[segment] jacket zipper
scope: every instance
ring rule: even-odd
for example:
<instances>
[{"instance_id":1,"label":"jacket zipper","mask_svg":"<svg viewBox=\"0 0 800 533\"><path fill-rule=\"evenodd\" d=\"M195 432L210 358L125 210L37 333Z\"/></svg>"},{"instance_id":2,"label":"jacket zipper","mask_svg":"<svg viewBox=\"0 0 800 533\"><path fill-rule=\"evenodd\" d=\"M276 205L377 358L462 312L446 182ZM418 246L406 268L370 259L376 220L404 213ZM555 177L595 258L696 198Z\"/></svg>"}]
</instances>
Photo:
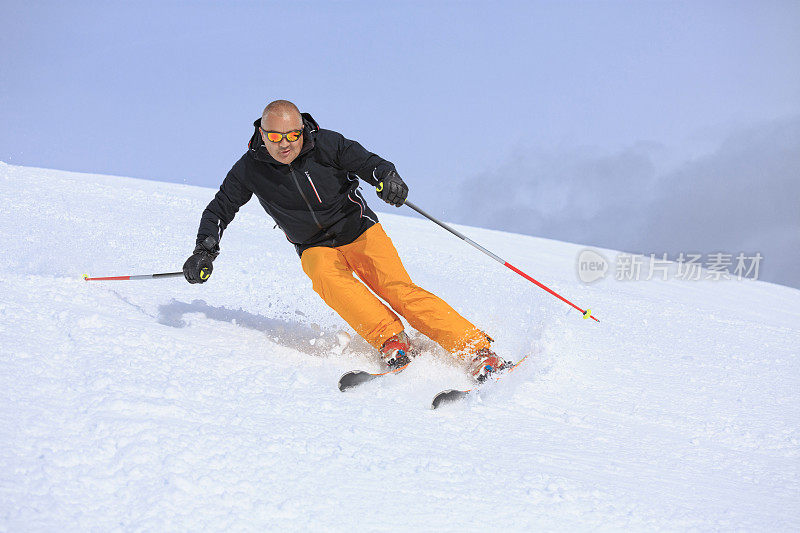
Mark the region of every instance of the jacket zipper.
<instances>
[{"instance_id":1,"label":"jacket zipper","mask_svg":"<svg viewBox=\"0 0 800 533\"><path fill-rule=\"evenodd\" d=\"M310 203L301 188L299 182L297 178L294 170L291 164L288 164L294 182L301 196L305 202L311 214L314 221L320 230L324 230L315 213ZM327 230L325 233L327 234Z\"/></svg>"},{"instance_id":2,"label":"jacket zipper","mask_svg":"<svg viewBox=\"0 0 800 533\"><path fill-rule=\"evenodd\" d=\"M311 180L310 172L309 174L306 170L305 174L320 204L322 204L323 203L315 186L312 179Z\"/></svg>"}]
</instances>

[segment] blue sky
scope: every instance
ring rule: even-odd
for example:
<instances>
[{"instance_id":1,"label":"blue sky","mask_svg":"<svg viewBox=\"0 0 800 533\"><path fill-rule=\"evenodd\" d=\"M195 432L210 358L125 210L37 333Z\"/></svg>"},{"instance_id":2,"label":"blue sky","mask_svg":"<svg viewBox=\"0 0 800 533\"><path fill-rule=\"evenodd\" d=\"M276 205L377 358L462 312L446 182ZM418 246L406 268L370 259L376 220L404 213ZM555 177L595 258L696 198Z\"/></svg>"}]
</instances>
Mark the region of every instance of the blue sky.
<instances>
[{"instance_id":1,"label":"blue sky","mask_svg":"<svg viewBox=\"0 0 800 533\"><path fill-rule=\"evenodd\" d=\"M0 160L13 164L122 175L215 187L244 150L254 120L268 101L286 97L314 116L322 126L342 132L395 163L418 204L448 220L644 253L682 250L763 252L763 278L800 287L800 232L800 24L800 2L30 2L3 1L0 22Z\"/></svg>"}]
</instances>

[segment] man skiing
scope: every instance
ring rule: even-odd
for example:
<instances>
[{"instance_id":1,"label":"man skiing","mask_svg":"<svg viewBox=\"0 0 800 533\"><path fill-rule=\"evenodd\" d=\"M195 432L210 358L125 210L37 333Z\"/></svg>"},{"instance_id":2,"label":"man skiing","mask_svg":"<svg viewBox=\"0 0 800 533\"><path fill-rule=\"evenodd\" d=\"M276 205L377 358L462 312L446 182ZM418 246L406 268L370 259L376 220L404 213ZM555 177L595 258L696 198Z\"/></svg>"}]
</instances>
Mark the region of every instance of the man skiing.
<instances>
[{"instance_id":1,"label":"man skiing","mask_svg":"<svg viewBox=\"0 0 800 533\"><path fill-rule=\"evenodd\" d=\"M266 106L260 119L254 122L255 131L249 143L247 152L235 163L202 215L194 251L184 264L183 273L190 283L204 283L213 271L212 261L219 255L219 239L240 208L255 194L264 209L284 232L299 254L303 270L311 280L314 291L378 352L389 368L399 368L409 362L409 340L398 314L406 318L410 325L468 363L470 375L480 383L490 374L510 366L490 349L491 339L438 297L414 284L404 268L394 246L360 192L359 179L375 186L379 197L387 203L399 207L406 201L408 188L392 164L335 131L321 129L309 113L301 113L294 103L278 99ZM388 307L371 293L370 289L388 303Z\"/></svg>"}]
</instances>

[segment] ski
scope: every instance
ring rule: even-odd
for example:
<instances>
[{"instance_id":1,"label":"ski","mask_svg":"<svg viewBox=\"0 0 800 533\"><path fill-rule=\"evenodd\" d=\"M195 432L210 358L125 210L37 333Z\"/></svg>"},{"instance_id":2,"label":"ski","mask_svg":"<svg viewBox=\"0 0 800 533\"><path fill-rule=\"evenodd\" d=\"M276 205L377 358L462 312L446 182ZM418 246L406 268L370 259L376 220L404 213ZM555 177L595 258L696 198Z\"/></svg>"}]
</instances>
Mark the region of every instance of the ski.
<instances>
[{"instance_id":1,"label":"ski","mask_svg":"<svg viewBox=\"0 0 800 533\"><path fill-rule=\"evenodd\" d=\"M338 384L339 390L343 392L349 389L388 375L399 373L407 367L410 363L382 373L372 373L360 370L354 370L347 372L340 377Z\"/></svg>"},{"instance_id":2,"label":"ski","mask_svg":"<svg viewBox=\"0 0 800 533\"><path fill-rule=\"evenodd\" d=\"M435 395L431 405L431 409L436 409L440 406L445 404L454 403L465 398L475 391L479 390L480 385L470 389L450 389L444 390ZM528 356L527 355L515 363L506 371L497 376L493 381L501 380L502 378L515 370L522 362L526 360Z\"/></svg>"}]
</instances>

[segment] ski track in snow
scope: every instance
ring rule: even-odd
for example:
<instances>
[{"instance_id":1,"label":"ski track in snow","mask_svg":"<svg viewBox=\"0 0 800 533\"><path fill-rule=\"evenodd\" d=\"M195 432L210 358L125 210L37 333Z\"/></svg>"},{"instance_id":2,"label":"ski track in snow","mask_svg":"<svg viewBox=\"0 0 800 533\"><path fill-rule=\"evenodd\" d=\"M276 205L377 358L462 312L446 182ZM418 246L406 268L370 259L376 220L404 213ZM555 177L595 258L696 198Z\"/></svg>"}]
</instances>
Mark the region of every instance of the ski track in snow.
<instances>
[{"instance_id":1,"label":"ski track in snow","mask_svg":"<svg viewBox=\"0 0 800 533\"><path fill-rule=\"evenodd\" d=\"M597 325L427 221L390 214L379 215L414 280L445 299L496 339L496 351L512 359L534 353L517 371L460 404L429 410L431 397L441 389L469 385L462 368L431 342L408 370L343 394L336 389L337 378L347 369L378 369L367 345L355 338L344 354L335 345L336 332L347 327L313 292L293 249L253 200L226 231L210 282L195 287L180 279L84 283L80 275L118 275L178 270L192 249L199 216L215 191L196 187L0 164L0 228L5 249L0 276L0 531L105 530L404 530L669 529L796 531L800 526L800 327L800 290L759 282L617 282L610 278L588 287L576 281L575 259L582 246L476 228L461 228L466 234L598 316Z\"/></svg>"}]
</instances>

